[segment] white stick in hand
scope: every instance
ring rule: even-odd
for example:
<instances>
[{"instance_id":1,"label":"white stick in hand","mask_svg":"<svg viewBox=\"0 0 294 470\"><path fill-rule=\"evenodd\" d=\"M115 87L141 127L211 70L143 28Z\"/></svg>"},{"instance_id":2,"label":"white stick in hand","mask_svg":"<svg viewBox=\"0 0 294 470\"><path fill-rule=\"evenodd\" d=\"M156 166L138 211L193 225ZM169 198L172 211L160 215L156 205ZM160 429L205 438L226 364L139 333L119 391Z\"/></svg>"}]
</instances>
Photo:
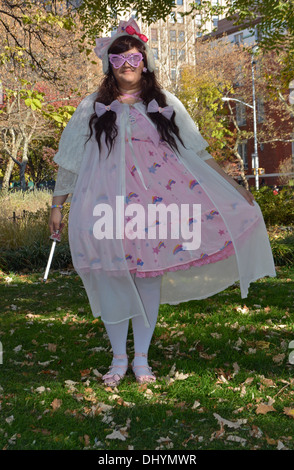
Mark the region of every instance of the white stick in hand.
<instances>
[{"instance_id":1,"label":"white stick in hand","mask_svg":"<svg viewBox=\"0 0 294 470\"><path fill-rule=\"evenodd\" d=\"M53 233L50 237L53 241L51 248L47 265L44 276L43 281L46 282L52 261L54 252L56 246L56 242L59 241L60 241L60 233L63 227L63 224L61 224L60 229Z\"/></svg>"},{"instance_id":2,"label":"white stick in hand","mask_svg":"<svg viewBox=\"0 0 294 470\"><path fill-rule=\"evenodd\" d=\"M45 272L43 281L46 282L50 268L54 252L56 244L56 241L53 241L51 248L47 265L46 270Z\"/></svg>"}]
</instances>

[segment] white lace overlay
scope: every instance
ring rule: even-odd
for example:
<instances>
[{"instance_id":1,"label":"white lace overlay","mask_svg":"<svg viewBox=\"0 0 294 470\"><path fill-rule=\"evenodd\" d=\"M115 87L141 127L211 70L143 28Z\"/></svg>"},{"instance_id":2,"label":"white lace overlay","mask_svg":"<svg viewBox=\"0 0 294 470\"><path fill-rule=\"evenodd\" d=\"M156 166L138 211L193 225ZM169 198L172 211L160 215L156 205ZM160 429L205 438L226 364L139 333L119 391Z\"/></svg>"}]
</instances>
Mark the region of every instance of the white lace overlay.
<instances>
[{"instance_id":1,"label":"white lace overlay","mask_svg":"<svg viewBox=\"0 0 294 470\"><path fill-rule=\"evenodd\" d=\"M113 237L96 238L93 229L95 223L93 209L99 201L108 201L114 207L119 196L125 198L125 154L127 145L125 132L128 127L130 110L128 104L123 104L118 123L118 135L110 156L106 158L108 151L106 145L102 145L100 154L95 136L88 140L89 120L97 94L92 94L81 102L65 129L60 140L59 150L53 160L60 166L54 195L63 195L73 193L68 224L69 242L72 254L73 266L82 279L94 317L101 316L104 323L114 324L141 315L146 325L150 326L145 308L129 269L123 241L122 213L118 206L115 233ZM173 106L176 113L176 120L184 145L175 137L178 149L176 155L184 170L191 174L191 183L198 182L197 190L202 191L207 195L215 209L209 218L219 214L225 223L228 238L224 238L224 246L231 241L234 249L234 254L223 260L199 266L193 266L189 269L166 272L162 277L160 303L174 304L209 297L240 281L241 298L247 298L250 283L267 275L274 277L276 273L270 245L261 210L256 202L251 207L242 194L215 170L204 161L211 157L206 151L208 145L199 132L196 125L180 101L166 91L167 104ZM144 103L134 103L133 107L156 129L146 112ZM177 244L174 256L183 249L182 244ZM99 157L104 164L99 166ZM193 198L197 202L196 192ZM220 230L219 237L224 235ZM204 250L201 256L206 255Z\"/></svg>"},{"instance_id":2,"label":"white lace overlay","mask_svg":"<svg viewBox=\"0 0 294 470\"><path fill-rule=\"evenodd\" d=\"M198 151L197 154L201 159L205 161L206 160L213 158L205 148L204 150Z\"/></svg>"},{"instance_id":3,"label":"white lace overlay","mask_svg":"<svg viewBox=\"0 0 294 470\"><path fill-rule=\"evenodd\" d=\"M75 188L78 176L77 174L65 169L66 168L60 167L59 167L57 175L57 178L54 191L53 196L59 196L73 193Z\"/></svg>"}]
</instances>

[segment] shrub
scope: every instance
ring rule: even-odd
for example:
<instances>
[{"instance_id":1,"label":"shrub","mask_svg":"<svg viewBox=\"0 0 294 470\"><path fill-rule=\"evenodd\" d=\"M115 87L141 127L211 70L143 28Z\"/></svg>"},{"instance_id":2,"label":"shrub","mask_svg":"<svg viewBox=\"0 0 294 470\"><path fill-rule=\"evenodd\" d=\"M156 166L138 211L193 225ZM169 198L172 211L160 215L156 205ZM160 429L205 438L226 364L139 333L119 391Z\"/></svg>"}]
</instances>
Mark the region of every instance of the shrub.
<instances>
[{"instance_id":1,"label":"shrub","mask_svg":"<svg viewBox=\"0 0 294 470\"><path fill-rule=\"evenodd\" d=\"M46 267L50 251L51 245L49 228L48 224L50 211L49 200L51 204L52 194L40 191L33 194L20 193L14 194L2 195L1 200L5 209L1 215L0 222L0 269L7 272L12 271L18 272L28 270L41 269ZM64 213L64 221L65 225L60 244L57 242L55 253L52 262L52 268L56 269L68 267L71 263L71 257L68 242L67 223L69 207L65 204ZM13 221L12 214L14 210L18 217ZM25 206L26 212L25 216L21 215Z\"/></svg>"},{"instance_id":2,"label":"shrub","mask_svg":"<svg viewBox=\"0 0 294 470\"><path fill-rule=\"evenodd\" d=\"M272 189L266 186L259 189L259 191L253 190L252 191L256 201L259 205L261 209L265 222L268 227L272 225L294 225L294 194L293 187L284 187L278 194L274 194Z\"/></svg>"},{"instance_id":3,"label":"shrub","mask_svg":"<svg viewBox=\"0 0 294 470\"><path fill-rule=\"evenodd\" d=\"M50 246L47 246L42 243L34 242L29 246L23 246L17 249L10 249L2 250L0 256L0 269L6 272L26 272L43 269L45 270L48 261L50 250ZM69 245L65 243L63 244L57 244L51 266L52 269L60 269L68 268L72 263Z\"/></svg>"},{"instance_id":4,"label":"shrub","mask_svg":"<svg viewBox=\"0 0 294 470\"><path fill-rule=\"evenodd\" d=\"M289 266L293 265L294 261L294 235L293 231L288 229L284 230L284 227L277 227L269 229L269 236L275 264L278 266Z\"/></svg>"}]
</instances>

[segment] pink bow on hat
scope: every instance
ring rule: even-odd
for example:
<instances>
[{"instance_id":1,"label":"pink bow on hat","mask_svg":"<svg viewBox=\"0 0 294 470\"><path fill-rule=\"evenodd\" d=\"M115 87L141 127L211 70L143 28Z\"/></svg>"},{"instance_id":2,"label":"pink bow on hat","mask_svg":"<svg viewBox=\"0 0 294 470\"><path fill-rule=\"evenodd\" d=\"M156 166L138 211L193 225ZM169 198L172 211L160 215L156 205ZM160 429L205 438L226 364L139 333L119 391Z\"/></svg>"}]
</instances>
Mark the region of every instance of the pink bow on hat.
<instances>
[{"instance_id":1,"label":"pink bow on hat","mask_svg":"<svg viewBox=\"0 0 294 470\"><path fill-rule=\"evenodd\" d=\"M172 106L160 107L155 99L148 103L147 112L150 112L148 113L158 112L162 114L168 119L170 119L174 111L174 110Z\"/></svg>"},{"instance_id":2,"label":"pink bow on hat","mask_svg":"<svg viewBox=\"0 0 294 470\"><path fill-rule=\"evenodd\" d=\"M114 100L110 105L106 105L102 103L98 102L95 103L95 111L98 117L102 116L105 112L110 111L112 111L118 114L118 113L121 109L121 104L118 100Z\"/></svg>"},{"instance_id":3,"label":"pink bow on hat","mask_svg":"<svg viewBox=\"0 0 294 470\"><path fill-rule=\"evenodd\" d=\"M148 40L148 39L145 35L138 32L134 29L134 27L130 26L130 25L126 27L125 30L128 34L132 35L136 34L143 42L147 42Z\"/></svg>"}]
</instances>

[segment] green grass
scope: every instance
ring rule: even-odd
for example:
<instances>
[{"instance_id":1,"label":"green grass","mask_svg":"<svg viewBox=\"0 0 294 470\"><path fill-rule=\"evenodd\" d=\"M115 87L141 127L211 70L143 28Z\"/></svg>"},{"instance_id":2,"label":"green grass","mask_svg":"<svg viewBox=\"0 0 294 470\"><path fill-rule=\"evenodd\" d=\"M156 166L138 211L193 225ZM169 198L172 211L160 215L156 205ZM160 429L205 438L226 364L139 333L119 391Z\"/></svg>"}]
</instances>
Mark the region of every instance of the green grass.
<instances>
[{"instance_id":1,"label":"green grass","mask_svg":"<svg viewBox=\"0 0 294 470\"><path fill-rule=\"evenodd\" d=\"M242 301L237 284L208 300L187 302L177 306L161 305L158 322L150 349L150 364L157 373L158 381L147 387L137 385L131 370L116 391L103 386L100 375L106 372L111 361L111 350L101 319L93 319L80 278L74 273L51 272L47 284L42 283L43 273L19 275L2 273L0 288L0 338L3 348L3 362L0 366L0 449L16 450L59 449L147 450L162 449L184 450L213 449L294 449L294 397L293 365L289 363L289 342L294 339L293 318L294 268L279 267L277 278L264 279L252 284L249 297ZM130 330L127 349L132 360L133 340ZM114 431L125 440L108 438ZM221 424L220 418L230 421Z\"/></svg>"}]
</instances>

